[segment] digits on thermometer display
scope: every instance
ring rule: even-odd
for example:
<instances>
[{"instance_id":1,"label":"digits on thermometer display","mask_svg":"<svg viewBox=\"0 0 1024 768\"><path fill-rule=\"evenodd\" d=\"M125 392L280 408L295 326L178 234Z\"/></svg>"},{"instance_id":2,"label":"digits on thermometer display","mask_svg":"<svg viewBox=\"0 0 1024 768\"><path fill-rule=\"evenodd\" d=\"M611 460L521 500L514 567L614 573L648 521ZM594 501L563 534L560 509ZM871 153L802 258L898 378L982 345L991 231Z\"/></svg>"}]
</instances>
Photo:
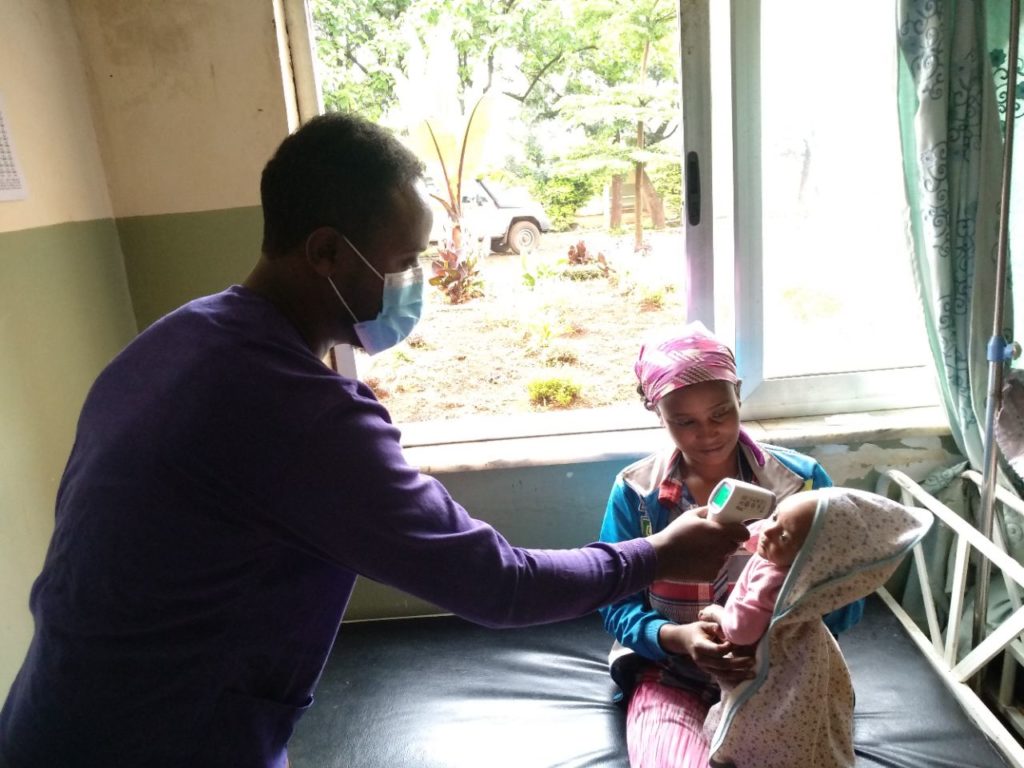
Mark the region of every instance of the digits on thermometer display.
<instances>
[{"instance_id":1,"label":"digits on thermometer display","mask_svg":"<svg viewBox=\"0 0 1024 768\"><path fill-rule=\"evenodd\" d=\"M722 522L746 522L767 517L775 507L776 499L774 492L756 485L735 479L727 478L719 482L713 490L709 498L708 509L708 517Z\"/></svg>"}]
</instances>

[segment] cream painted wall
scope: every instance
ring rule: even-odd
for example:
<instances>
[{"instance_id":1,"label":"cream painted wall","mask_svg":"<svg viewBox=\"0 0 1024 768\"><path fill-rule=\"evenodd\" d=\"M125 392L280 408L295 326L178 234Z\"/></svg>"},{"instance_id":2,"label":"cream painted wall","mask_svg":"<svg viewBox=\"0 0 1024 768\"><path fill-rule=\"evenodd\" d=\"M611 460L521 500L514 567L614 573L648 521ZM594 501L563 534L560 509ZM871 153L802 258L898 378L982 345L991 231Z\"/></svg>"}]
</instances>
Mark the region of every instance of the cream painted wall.
<instances>
[{"instance_id":1,"label":"cream painted wall","mask_svg":"<svg viewBox=\"0 0 1024 768\"><path fill-rule=\"evenodd\" d=\"M73 439L79 409L92 380L107 361L136 333L121 253L88 102L79 46L67 0L21 0L0 3L0 91L30 196L24 201L0 202L0 476L0 699L4 698L24 656L33 628L27 606L30 587L39 571L51 532L57 485Z\"/></svg>"},{"instance_id":2,"label":"cream painted wall","mask_svg":"<svg viewBox=\"0 0 1024 768\"><path fill-rule=\"evenodd\" d=\"M77 41L67 1L21 0L0 3L0 28L3 32L3 42L0 46L0 93L5 103L6 119L28 190L27 200L0 202L0 233L63 222L111 218L112 210L98 148Z\"/></svg>"},{"instance_id":3,"label":"cream painted wall","mask_svg":"<svg viewBox=\"0 0 1024 768\"><path fill-rule=\"evenodd\" d=\"M190 0L186 2L134 3L121 0L77 0L72 4L88 70L99 138L116 218L258 206L259 178L263 165L290 129L289 104L283 85L273 0Z\"/></svg>"}]
</instances>

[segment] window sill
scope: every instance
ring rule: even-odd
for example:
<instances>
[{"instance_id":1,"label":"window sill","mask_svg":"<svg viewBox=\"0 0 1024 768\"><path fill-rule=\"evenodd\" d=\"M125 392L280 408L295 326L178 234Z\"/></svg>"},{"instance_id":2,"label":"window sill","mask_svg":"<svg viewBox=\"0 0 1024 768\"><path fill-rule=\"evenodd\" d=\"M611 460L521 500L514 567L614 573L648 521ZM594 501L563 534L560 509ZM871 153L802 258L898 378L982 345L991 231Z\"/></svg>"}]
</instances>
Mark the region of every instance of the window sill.
<instances>
[{"instance_id":1,"label":"window sill","mask_svg":"<svg viewBox=\"0 0 1024 768\"><path fill-rule=\"evenodd\" d=\"M622 428L610 424L604 431L593 431L594 417L590 414L590 432L553 434L539 436L521 435L500 439L463 439L450 435L449 442L419 445L406 443L405 454L408 462L428 474L437 474L535 466L552 466L610 461L627 462L655 451L666 444L667 436L661 426ZM948 435L950 430L943 409L939 407L919 408L796 418L745 421L744 426L755 439L780 446L795 447L834 443L855 443L915 437Z\"/></svg>"}]
</instances>

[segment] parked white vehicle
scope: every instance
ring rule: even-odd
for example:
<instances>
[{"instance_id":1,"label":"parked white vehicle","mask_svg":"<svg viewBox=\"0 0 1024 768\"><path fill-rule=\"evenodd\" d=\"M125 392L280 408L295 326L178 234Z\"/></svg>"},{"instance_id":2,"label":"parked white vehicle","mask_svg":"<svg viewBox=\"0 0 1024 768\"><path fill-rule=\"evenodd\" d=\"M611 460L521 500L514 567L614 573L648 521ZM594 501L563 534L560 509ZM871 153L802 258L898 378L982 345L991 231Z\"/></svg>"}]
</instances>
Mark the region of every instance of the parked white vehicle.
<instances>
[{"instance_id":1,"label":"parked white vehicle","mask_svg":"<svg viewBox=\"0 0 1024 768\"><path fill-rule=\"evenodd\" d=\"M504 188L494 182L480 179L463 184L462 205L464 232L483 241L489 241L491 251L498 253L509 251L516 253L536 249L542 233L550 231L551 223L541 204L535 200L524 190ZM438 242L444 239L450 226L450 221L442 206L434 201L434 219L430 242ZM437 187L428 181L428 190L438 195Z\"/></svg>"}]
</instances>

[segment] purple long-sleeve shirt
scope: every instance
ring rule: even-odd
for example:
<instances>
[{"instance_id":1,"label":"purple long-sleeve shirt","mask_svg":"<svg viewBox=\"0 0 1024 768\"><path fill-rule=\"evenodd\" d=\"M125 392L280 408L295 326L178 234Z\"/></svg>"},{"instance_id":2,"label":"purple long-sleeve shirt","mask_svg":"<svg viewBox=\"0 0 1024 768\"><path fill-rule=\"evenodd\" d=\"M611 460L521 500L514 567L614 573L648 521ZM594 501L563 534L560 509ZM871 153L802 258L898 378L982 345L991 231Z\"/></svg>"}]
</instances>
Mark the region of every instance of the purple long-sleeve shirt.
<instances>
[{"instance_id":1,"label":"purple long-sleeve shirt","mask_svg":"<svg viewBox=\"0 0 1024 768\"><path fill-rule=\"evenodd\" d=\"M435 480L407 465L387 413L364 385L331 372L311 353L294 327L267 301L241 286L181 307L140 334L98 377L83 407L72 452L58 491L55 532L30 600L37 630L0 716L0 751L13 766L282 766L293 724L309 704L358 574L395 586L476 622L500 627L545 622L577 616L642 589L654 577L655 551L644 539L563 551L514 548L493 528L470 517Z\"/></svg>"}]
</instances>

